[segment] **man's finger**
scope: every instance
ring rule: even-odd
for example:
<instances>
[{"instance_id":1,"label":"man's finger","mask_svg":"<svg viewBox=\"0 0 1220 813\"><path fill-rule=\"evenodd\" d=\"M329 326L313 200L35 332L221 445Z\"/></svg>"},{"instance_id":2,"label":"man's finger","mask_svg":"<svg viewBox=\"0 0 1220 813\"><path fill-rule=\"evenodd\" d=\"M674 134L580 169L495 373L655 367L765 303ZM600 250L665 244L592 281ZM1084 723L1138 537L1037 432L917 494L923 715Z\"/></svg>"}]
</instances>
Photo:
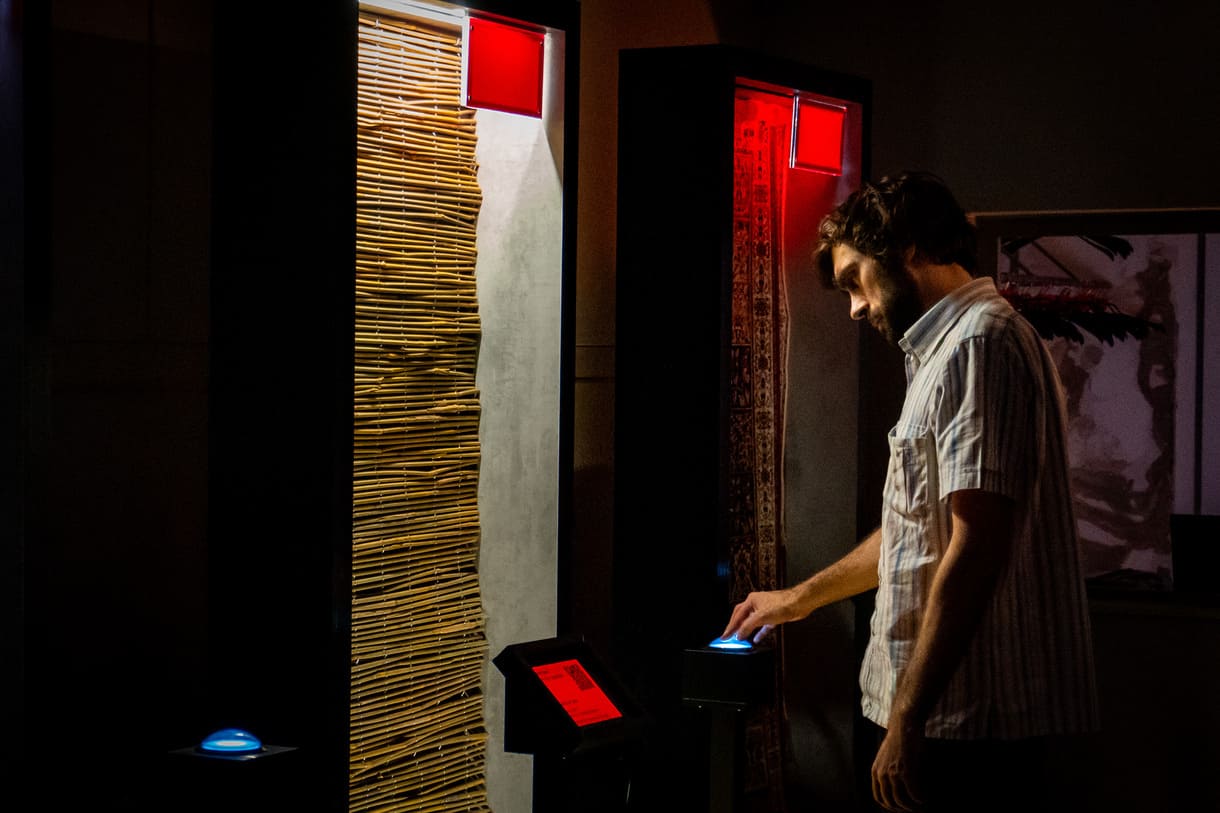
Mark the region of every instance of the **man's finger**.
<instances>
[{"instance_id":1,"label":"man's finger","mask_svg":"<svg viewBox=\"0 0 1220 813\"><path fill-rule=\"evenodd\" d=\"M746 600L737 604L732 613L728 624L721 636L726 638L732 633L740 635L743 626L753 611L752 603L748 597Z\"/></svg>"},{"instance_id":2,"label":"man's finger","mask_svg":"<svg viewBox=\"0 0 1220 813\"><path fill-rule=\"evenodd\" d=\"M906 775L892 765L880 766L875 761L871 773L873 796L876 802L887 810L897 813L907 813L918 810L919 805L910 790Z\"/></svg>"},{"instance_id":3,"label":"man's finger","mask_svg":"<svg viewBox=\"0 0 1220 813\"><path fill-rule=\"evenodd\" d=\"M883 777L874 776L873 783L873 792L874 798L880 806L887 810L896 810L893 805L889 788Z\"/></svg>"},{"instance_id":4,"label":"man's finger","mask_svg":"<svg viewBox=\"0 0 1220 813\"><path fill-rule=\"evenodd\" d=\"M906 813L913 809L910 805L910 801L904 790L904 785L900 777L890 777L889 784L890 809L902 813Z\"/></svg>"},{"instance_id":5,"label":"man's finger","mask_svg":"<svg viewBox=\"0 0 1220 813\"><path fill-rule=\"evenodd\" d=\"M905 775L900 773L880 773L873 776L874 797L877 802L886 809L900 813L913 813L921 808L921 802L919 796L914 793Z\"/></svg>"},{"instance_id":6,"label":"man's finger","mask_svg":"<svg viewBox=\"0 0 1220 813\"><path fill-rule=\"evenodd\" d=\"M888 810L892 810L890 799L889 790L886 784L885 778L874 763L873 769L871 773L873 798L879 805Z\"/></svg>"}]
</instances>

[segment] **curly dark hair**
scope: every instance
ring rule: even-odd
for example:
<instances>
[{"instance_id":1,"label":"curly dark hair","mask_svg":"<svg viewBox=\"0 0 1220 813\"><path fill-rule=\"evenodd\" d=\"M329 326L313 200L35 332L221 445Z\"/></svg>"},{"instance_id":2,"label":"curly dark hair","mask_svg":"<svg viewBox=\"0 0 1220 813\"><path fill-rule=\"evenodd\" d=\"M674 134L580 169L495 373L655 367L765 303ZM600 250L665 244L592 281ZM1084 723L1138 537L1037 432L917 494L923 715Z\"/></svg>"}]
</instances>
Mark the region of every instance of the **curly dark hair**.
<instances>
[{"instance_id":1,"label":"curly dark hair","mask_svg":"<svg viewBox=\"0 0 1220 813\"><path fill-rule=\"evenodd\" d=\"M940 264L958 263L973 276L977 272L975 229L944 182L937 176L927 172L907 171L862 186L822 219L818 229L818 239L813 252L813 259L823 285L833 287L833 266L831 250L835 244L844 244L875 260L889 272L901 267L906 251L913 247L918 260Z\"/></svg>"}]
</instances>

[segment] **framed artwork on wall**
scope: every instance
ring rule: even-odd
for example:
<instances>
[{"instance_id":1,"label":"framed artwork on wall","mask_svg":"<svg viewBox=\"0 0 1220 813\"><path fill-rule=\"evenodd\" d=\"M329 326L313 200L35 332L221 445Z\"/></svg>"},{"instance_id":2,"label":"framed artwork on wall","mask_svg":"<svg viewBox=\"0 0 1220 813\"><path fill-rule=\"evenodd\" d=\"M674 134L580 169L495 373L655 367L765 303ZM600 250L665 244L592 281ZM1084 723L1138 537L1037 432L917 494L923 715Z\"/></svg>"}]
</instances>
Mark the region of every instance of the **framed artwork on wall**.
<instances>
[{"instance_id":1,"label":"framed artwork on wall","mask_svg":"<svg viewBox=\"0 0 1220 813\"><path fill-rule=\"evenodd\" d=\"M971 215L978 230L980 272L995 278L999 289L1044 337L1059 370L1068 407L1071 478L1084 574L1092 583L1128 589L1168 590L1174 587L1172 517L1220 513L1220 433L1213 427L1220 412L1220 241L1220 209L1184 210L990 213Z\"/></svg>"}]
</instances>

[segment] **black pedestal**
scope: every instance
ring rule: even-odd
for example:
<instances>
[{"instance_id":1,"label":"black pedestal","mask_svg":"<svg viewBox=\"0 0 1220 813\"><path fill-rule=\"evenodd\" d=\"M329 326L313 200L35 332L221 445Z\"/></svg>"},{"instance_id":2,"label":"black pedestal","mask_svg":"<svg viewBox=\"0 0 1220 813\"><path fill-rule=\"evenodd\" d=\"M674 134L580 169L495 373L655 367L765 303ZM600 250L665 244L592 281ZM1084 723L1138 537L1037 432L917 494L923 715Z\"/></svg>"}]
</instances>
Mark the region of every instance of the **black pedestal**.
<instances>
[{"instance_id":1,"label":"black pedestal","mask_svg":"<svg viewBox=\"0 0 1220 813\"><path fill-rule=\"evenodd\" d=\"M505 677L505 710L504 749L509 752L533 754L534 764L534 813L619 813L626 811L630 772L628 764L632 748L639 748L646 719L640 706L583 640L575 636L524 642L508 646L492 660Z\"/></svg>"},{"instance_id":2,"label":"black pedestal","mask_svg":"<svg viewBox=\"0 0 1220 813\"><path fill-rule=\"evenodd\" d=\"M683 651L683 703L705 717L707 722L708 812L713 813L731 813L741 808L741 769L744 762L744 733L746 713L751 706L768 704L773 701L775 689L775 653L770 646L753 647L740 651L718 649L708 646Z\"/></svg>"},{"instance_id":3,"label":"black pedestal","mask_svg":"<svg viewBox=\"0 0 1220 813\"><path fill-rule=\"evenodd\" d=\"M589 754L571 755L535 754L534 759L533 790L533 813L571 813L576 810L585 813L625 813L628 809L631 773L627 754L602 752Z\"/></svg>"},{"instance_id":4,"label":"black pedestal","mask_svg":"<svg viewBox=\"0 0 1220 813\"><path fill-rule=\"evenodd\" d=\"M164 809L187 813L264 813L273 810L312 810L307 799L300 798L307 783L301 781L304 762L298 748L282 746L265 746L261 751L250 754L209 754L192 747L170 752L168 756L167 782L164 788Z\"/></svg>"}]
</instances>

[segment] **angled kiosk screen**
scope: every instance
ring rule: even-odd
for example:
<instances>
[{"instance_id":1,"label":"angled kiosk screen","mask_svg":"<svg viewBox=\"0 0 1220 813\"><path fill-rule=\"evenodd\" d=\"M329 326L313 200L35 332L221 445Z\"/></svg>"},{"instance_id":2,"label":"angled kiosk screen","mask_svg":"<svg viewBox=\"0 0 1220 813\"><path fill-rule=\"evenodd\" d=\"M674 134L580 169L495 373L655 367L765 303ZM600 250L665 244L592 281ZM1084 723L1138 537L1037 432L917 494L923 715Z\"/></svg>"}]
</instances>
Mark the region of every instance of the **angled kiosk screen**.
<instances>
[{"instance_id":1,"label":"angled kiosk screen","mask_svg":"<svg viewBox=\"0 0 1220 813\"><path fill-rule=\"evenodd\" d=\"M607 720L622 717L621 713L601 688L590 676L578 660L570 659L558 662L534 666L533 671L576 724L582 727Z\"/></svg>"},{"instance_id":2,"label":"angled kiosk screen","mask_svg":"<svg viewBox=\"0 0 1220 813\"><path fill-rule=\"evenodd\" d=\"M522 753L573 753L598 746L624 742L638 735L643 719L641 708L583 640L578 638L551 638L508 646L492 660L505 678L505 750Z\"/></svg>"}]
</instances>

